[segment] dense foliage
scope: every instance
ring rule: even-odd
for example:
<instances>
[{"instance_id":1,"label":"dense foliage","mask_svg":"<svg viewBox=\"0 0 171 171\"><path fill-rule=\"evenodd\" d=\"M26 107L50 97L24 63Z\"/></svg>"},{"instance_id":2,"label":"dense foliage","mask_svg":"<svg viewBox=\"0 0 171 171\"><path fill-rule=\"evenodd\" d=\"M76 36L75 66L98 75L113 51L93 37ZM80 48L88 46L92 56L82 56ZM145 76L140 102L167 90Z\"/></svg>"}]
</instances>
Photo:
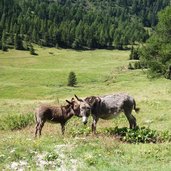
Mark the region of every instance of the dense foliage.
<instances>
[{"instance_id":1,"label":"dense foliage","mask_svg":"<svg viewBox=\"0 0 171 171\"><path fill-rule=\"evenodd\" d=\"M153 130L149 128L143 127L134 129L130 129L126 127L121 128L115 127L114 129L112 128L106 128L105 131L107 133L110 135L113 135L120 139L122 141L130 143L154 143L171 141L171 135L168 131L158 132L157 130Z\"/></svg>"},{"instance_id":2,"label":"dense foliage","mask_svg":"<svg viewBox=\"0 0 171 171\"><path fill-rule=\"evenodd\" d=\"M8 114L3 117L0 118L0 130L14 130L21 129L29 125L32 125L34 122L34 117L32 116L35 116L31 113L25 114L16 114L12 113L14 114Z\"/></svg>"},{"instance_id":3,"label":"dense foliage","mask_svg":"<svg viewBox=\"0 0 171 171\"><path fill-rule=\"evenodd\" d=\"M146 64L149 68L150 69L149 72L151 76L159 76L164 75L166 78L171 79L171 7L167 7L167 8L159 13L159 22L157 26L153 35L151 36L146 45L142 50L142 54L141 61Z\"/></svg>"},{"instance_id":4,"label":"dense foliage","mask_svg":"<svg viewBox=\"0 0 171 171\"><path fill-rule=\"evenodd\" d=\"M28 45L32 42L45 46L55 46L75 48L104 48L113 46L116 48L122 49L124 45L133 44L136 42L144 42L148 37L148 31L143 28L146 27L151 27L156 25L157 21L156 13L169 4L169 0L107 0L93 0L95 1L87 0L0 0L0 38L1 42L0 45L2 49L6 50L6 47L10 45L15 46L16 49L29 49ZM22 46L21 39L24 42Z\"/></svg>"}]
</instances>

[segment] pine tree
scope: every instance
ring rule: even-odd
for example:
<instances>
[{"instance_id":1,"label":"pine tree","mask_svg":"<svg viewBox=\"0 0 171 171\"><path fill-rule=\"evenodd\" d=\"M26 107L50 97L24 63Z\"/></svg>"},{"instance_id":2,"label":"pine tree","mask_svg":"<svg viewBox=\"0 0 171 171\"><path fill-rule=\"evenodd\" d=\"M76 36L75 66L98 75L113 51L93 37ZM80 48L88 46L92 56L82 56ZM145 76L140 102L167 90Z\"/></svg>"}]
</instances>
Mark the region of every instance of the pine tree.
<instances>
[{"instance_id":1,"label":"pine tree","mask_svg":"<svg viewBox=\"0 0 171 171\"><path fill-rule=\"evenodd\" d=\"M139 60L139 56L140 58L139 53L139 49L137 48L136 50L132 45L130 56L129 55L131 61L132 60Z\"/></svg>"},{"instance_id":2,"label":"pine tree","mask_svg":"<svg viewBox=\"0 0 171 171\"><path fill-rule=\"evenodd\" d=\"M142 48L141 53L141 61L147 65L149 69L149 74L153 77L162 76L166 76L164 77L168 78L167 76L170 72L171 71L167 68L170 68L171 56L171 7L167 7L166 9L159 13L159 22L156 28L154 33L147 42L146 46Z\"/></svg>"},{"instance_id":3,"label":"pine tree","mask_svg":"<svg viewBox=\"0 0 171 171\"><path fill-rule=\"evenodd\" d=\"M5 30L4 30L2 34L1 45L2 51L7 51L8 47L7 49L6 38L7 38Z\"/></svg>"},{"instance_id":4,"label":"pine tree","mask_svg":"<svg viewBox=\"0 0 171 171\"><path fill-rule=\"evenodd\" d=\"M24 48L23 47L23 43L21 38L17 33L14 37L14 46L16 50L23 50Z\"/></svg>"},{"instance_id":5,"label":"pine tree","mask_svg":"<svg viewBox=\"0 0 171 171\"><path fill-rule=\"evenodd\" d=\"M76 75L72 70L69 74L68 79L68 84L66 85L73 87L77 84L77 80Z\"/></svg>"},{"instance_id":6,"label":"pine tree","mask_svg":"<svg viewBox=\"0 0 171 171\"><path fill-rule=\"evenodd\" d=\"M37 55L35 52L35 50L32 44L30 44L30 48L29 48L31 56L32 55Z\"/></svg>"},{"instance_id":7,"label":"pine tree","mask_svg":"<svg viewBox=\"0 0 171 171\"><path fill-rule=\"evenodd\" d=\"M57 44L62 47L75 47L104 48L110 46L114 43L115 47L121 49L127 44L143 42L147 40L148 33L145 31L144 27L156 26L157 20L157 12L169 5L170 0L148 0L123 0L103 1L105 0L84 1L54 0L30 0L21 1L17 0L0 0L0 25L3 29L0 33L0 40L1 40L3 30L7 31L7 40L10 35L14 35L18 33L22 38L27 35L33 43L39 43L44 46L54 46ZM119 33L115 34L117 29Z\"/></svg>"}]
</instances>

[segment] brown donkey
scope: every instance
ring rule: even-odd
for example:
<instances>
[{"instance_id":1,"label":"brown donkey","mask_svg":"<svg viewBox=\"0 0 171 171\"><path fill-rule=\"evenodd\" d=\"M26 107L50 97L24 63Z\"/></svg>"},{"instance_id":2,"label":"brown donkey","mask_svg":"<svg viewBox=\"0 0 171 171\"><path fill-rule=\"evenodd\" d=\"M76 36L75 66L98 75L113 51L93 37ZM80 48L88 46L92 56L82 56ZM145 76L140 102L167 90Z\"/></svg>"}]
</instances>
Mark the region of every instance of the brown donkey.
<instances>
[{"instance_id":1,"label":"brown donkey","mask_svg":"<svg viewBox=\"0 0 171 171\"><path fill-rule=\"evenodd\" d=\"M63 135L64 135L65 127L65 125L70 118L74 115L74 111L72 105L72 103L67 100L65 101L69 104L64 106L59 105L55 105L43 104L38 107L35 112L36 124L35 137L36 137L38 132L39 132L39 136L41 136L41 132L45 122L48 121L55 123L60 123L61 125L61 130Z\"/></svg>"}]
</instances>

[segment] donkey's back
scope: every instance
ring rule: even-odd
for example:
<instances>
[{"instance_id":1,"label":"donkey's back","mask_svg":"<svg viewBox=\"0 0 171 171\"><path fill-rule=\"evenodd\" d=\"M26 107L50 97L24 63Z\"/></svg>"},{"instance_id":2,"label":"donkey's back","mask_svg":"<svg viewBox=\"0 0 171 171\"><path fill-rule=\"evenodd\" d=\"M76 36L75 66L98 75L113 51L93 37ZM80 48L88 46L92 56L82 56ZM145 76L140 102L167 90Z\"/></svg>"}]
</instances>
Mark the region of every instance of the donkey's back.
<instances>
[{"instance_id":1,"label":"donkey's back","mask_svg":"<svg viewBox=\"0 0 171 171\"><path fill-rule=\"evenodd\" d=\"M56 123L60 123L61 125L61 130L63 135L65 130L65 125L68 120L74 115L74 112L71 106L71 104L69 104L65 106L58 105L54 105L44 104L45 105L41 105L36 109L35 113L36 123L36 127L35 136L36 138L38 131L39 133L39 137L41 134L41 132L45 122L48 121L49 121Z\"/></svg>"},{"instance_id":2,"label":"donkey's back","mask_svg":"<svg viewBox=\"0 0 171 171\"><path fill-rule=\"evenodd\" d=\"M101 98L101 102L105 104L106 106L106 108L117 108L119 111L125 109L123 108L128 108L134 105L134 101L133 97L130 96L126 94L120 93L118 94L116 94L108 95L100 97Z\"/></svg>"},{"instance_id":3,"label":"donkey's back","mask_svg":"<svg viewBox=\"0 0 171 171\"><path fill-rule=\"evenodd\" d=\"M99 111L96 113L96 117L98 115L99 118L106 119L110 119L117 116L120 112L124 112L126 115L126 113L131 114L131 112L134 108L137 112L138 108L137 109L136 106L134 98L128 95L123 93L121 93L117 94L107 95L99 97L100 98L100 102L95 106L96 110L94 111Z\"/></svg>"}]
</instances>

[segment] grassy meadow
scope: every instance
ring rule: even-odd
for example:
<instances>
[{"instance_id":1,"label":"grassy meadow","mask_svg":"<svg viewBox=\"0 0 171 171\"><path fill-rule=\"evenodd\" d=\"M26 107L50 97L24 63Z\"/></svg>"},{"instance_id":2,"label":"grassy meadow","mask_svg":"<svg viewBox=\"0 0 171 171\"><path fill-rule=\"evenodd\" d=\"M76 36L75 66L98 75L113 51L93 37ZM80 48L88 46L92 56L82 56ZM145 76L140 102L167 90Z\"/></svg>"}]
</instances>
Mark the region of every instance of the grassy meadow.
<instances>
[{"instance_id":1,"label":"grassy meadow","mask_svg":"<svg viewBox=\"0 0 171 171\"><path fill-rule=\"evenodd\" d=\"M77 51L65 49L45 48L35 47L37 56L32 56L26 51L9 50L8 52L0 52L0 135L1 139L0 144L0 170L53 170L94 171L98 170L111 171L120 170L124 171L165 170L171 170L171 143L166 141L162 143L138 143L132 144L119 141L116 137L106 134L105 128L127 127L128 123L123 113L116 119L105 121L100 119L97 125L98 136L90 135L91 119L90 117L87 127L83 125L80 118L73 117L66 126L65 137L61 135L60 125L46 123L43 129L41 138L34 139L34 124L33 115L35 107L42 103L57 103L64 104L66 99L70 100L76 93L80 97L84 97L92 95L101 95L120 92L125 92L136 98L137 106L142 108L137 115L134 111L133 115L137 118L137 122L140 127L144 126L159 131L168 131L169 136L171 132L171 81L162 78L158 79L148 79L145 70L128 70L127 67L129 62L129 51L105 50ZM68 76L70 71L74 71L77 77L78 84L74 87L68 87L67 82Z\"/></svg>"}]
</instances>

